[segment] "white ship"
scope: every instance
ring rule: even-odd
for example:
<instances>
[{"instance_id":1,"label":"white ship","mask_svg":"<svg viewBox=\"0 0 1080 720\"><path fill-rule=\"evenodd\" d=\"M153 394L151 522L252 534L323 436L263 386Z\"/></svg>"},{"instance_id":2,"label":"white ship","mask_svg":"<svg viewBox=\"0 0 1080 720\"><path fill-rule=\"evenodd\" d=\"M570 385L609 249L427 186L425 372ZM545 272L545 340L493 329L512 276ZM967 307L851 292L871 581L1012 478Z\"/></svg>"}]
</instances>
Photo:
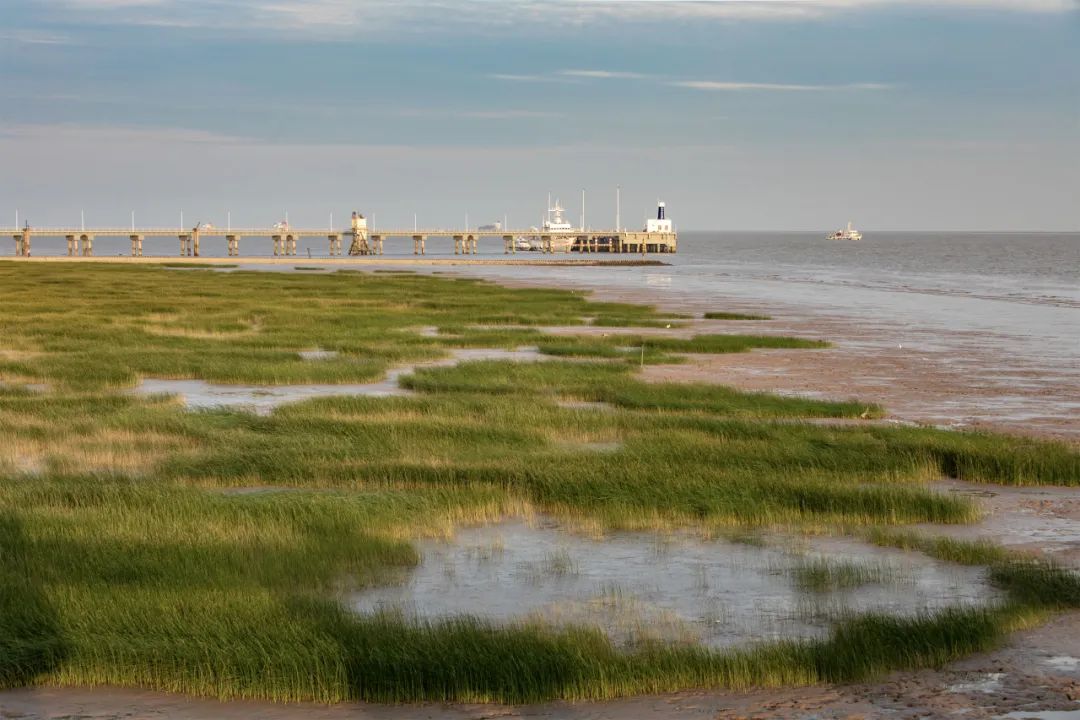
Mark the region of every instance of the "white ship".
<instances>
[{"instance_id":1,"label":"white ship","mask_svg":"<svg viewBox=\"0 0 1080 720\"><path fill-rule=\"evenodd\" d=\"M562 214L565 210L557 199L552 206L549 199L549 205L542 229L538 230L539 234L530 239L530 249L540 251L544 250L543 245L543 236L550 236L551 242L550 248L552 252L570 252L576 239L577 228L565 221Z\"/></svg>"},{"instance_id":2,"label":"white ship","mask_svg":"<svg viewBox=\"0 0 1080 720\"><path fill-rule=\"evenodd\" d=\"M840 240L861 240L863 236L860 232L852 227L852 223L849 221L846 228L837 230L827 235L825 239Z\"/></svg>"}]
</instances>

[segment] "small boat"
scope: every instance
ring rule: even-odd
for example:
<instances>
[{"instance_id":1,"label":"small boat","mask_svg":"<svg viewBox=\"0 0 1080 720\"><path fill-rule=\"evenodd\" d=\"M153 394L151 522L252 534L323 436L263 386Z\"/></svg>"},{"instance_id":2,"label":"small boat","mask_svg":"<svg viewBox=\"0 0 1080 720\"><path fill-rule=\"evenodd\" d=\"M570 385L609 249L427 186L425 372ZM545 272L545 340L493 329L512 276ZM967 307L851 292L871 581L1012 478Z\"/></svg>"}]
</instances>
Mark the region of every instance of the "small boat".
<instances>
[{"instance_id":1,"label":"small boat","mask_svg":"<svg viewBox=\"0 0 1080 720\"><path fill-rule=\"evenodd\" d=\"M524 236L517 236L514 241L514 247L516 251L529 251L534 249L528 237Z\"/></svg>"},{"instance_id":2,"label":"small boat","mask_svg":"<svg viewBox=\"0 0 1080 720\"><path fill-rule=\"evenodd\" d=\"M826 239L839 240L861 240L863 236L860 232L852 227L851 221L849 221L847 225L846 229L840 229L826 235Z\"/></svg>"}]
</instances>

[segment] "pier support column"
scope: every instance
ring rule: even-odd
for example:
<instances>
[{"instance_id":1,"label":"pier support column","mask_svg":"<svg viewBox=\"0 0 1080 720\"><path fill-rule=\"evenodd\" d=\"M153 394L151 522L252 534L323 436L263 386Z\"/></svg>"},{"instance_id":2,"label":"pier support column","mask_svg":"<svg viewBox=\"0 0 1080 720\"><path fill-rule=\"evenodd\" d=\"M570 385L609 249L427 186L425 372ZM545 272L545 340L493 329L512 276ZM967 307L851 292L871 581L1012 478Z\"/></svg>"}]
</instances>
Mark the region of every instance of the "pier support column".
<instances>
[{"instance_id":1,"label":"pier support column","mask_svg":"<svg viewBox=\"0 0 1080 720\"><path fill-rule=\"evenodd\" d=\"M414 247L414 255L421 255L425 254L425 242L426 236L422 235L413 235Z\"/></svg>"},{"instance_id":2,"label":"pier support column","mask_svg":"<svg viewBox=\"0 0 1080 720\"><path fill-rule=\"evenodd\" d=\"M354 229L352 233L352 240L349 255L354 256L365 255L369 254L369 250L367 238L364 232L358 229Z\"/></svg>"},{"instance_id":3,"label":"pier support column","mask_svg":"<svg viewBox=\"0 0 1080 720\"><path fill-rule=\"evenodd\" d=\"M226 234L227 248L227 254L231 257L239 255L239 236L232 234Z\"/></svg>"},{"instance_id":4,"label":"pier support column","mask_svg":"<svg viewBox=\"0 0 1080 720\"><path fill-rule=\"evenodd\" d=\"M83 234L80 238L82 242L82 255L86 257L93 256L93 236L88 234Z\"/></svg>"},{"instance_id":5,"label":"pier support column","mask_svg":"<svg viewBox=\"0 0 1080 720\"><path fill-rule=\"evenodd\" d=\"M191 244L192 255L196 257L200 256L200 231L196 228L192 233Z\"/></svg>"},{"instance_id":6,"label":"pier support column","mask_svg":"<svg viewBox=\"0 0 1080 720\"><path fill-rule=\"evenodd\" d=\"M371 241L370 252L372 254L383 255L384 237L386 236L380 235L373 235L370 236Z\"/></svg>"},{"instance_id":7,"label":"pier support column","mask_svg":"<svg viewBox=\"0 0 1080 720\"><path fill-rule=\"evenodd\" d=\"M503 235L504 247L504 254L516 253L516 249L514 240L514 236L510 235Z\"/></svg>"},{"instance_id":8,"label":"pier support column","mask_svg":"<svg viewBox=\"0 0 1080 720\"><path fill-rule=\"evenodd\" d=\"M330 233L332 234L328 234L329 248L329 256L337 256L341 255L341 242L340 235Z\"/></svg>"},{"instance_id":9,"label":"pier support column","mask_svg":"<svg viewBox=\"0 0 1080 720\"><path fill-rule=\"evenodd\" d=\"M465 240L463 235L453 235L454 243L454 254L457 255L461 254L463 250Z\"/></svg>"},{"instance_id":10,"label":"pier support column","mask_svg":"<svg viewBox=\"0 0 1080 720\"><path fill-rule=\"evenodd\" d=\"M552 237L549 235L545 235L541 237L541 252L547 254L551 254L554 252L553 249Z\"/></svg>"},{"instance_id":11,"label":"pier support column","mask_svg":"<svg viewBox=\"0 0 1080 720\"><path fill-rule=\"evenodd\" d=\"M20 233L13 236L16 242L16 256L29 257L31 253L31 231L27 228Z\"/></svg>"},{"instance_id":12,"label":"pier support column","mask_svg":"<svg viewBox=\"0 0 1080 720\"><path fill-rule=\"evenodd\" d=\"M142 244L143 236L138 234L130 234L131 246L131 257L138 257L142 255Z\"/></svg>"},{"instance_id":13,"label":"pier support column","mask_svg":"<svg viewBox=\"0 0 1080 720\"><path fill-rule=\"evenodd\" d=\"M272 236L274 248L273 252L274 256L280 256L282 253L282 236L278 235Z\"/></svg>"},{"instance_id":14,"label":"pier support column","mask_svg":"<svg viewBox=\"0 0 1080 720\"><path fill-rule=\"evenodd\" d=\"M181 257L186 257L189 253L189 242L190 236L187 234L178 234L179 244L179 253Z\"/></svg>"}]
</instances>

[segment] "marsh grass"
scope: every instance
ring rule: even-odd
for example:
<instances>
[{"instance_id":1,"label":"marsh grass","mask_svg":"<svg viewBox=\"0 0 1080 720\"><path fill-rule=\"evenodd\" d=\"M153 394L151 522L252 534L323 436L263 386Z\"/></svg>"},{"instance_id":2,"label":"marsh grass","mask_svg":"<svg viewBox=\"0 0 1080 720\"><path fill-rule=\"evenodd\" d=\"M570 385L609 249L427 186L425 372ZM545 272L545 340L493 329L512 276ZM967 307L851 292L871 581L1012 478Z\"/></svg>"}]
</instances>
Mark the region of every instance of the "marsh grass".
<instances>
[{"instance_id":1,"label":"marsh grass","mask_svg":"<svg viewBox=\"0 0 1080 720\"><path fill-rule=\"evenodd\" d=\"M229 269L239 267L235 264L202 263L196 262L164 262L159 264L159 267L173 269L181 268L202 269L211 269L224 268Z\"/></svg>"},{"instance_id":2,"label":"marsh grass","mask_svg":"<svg viewBox=\"0 0 1080 720\"><path fill-rule=\"evenodd\" d=\"M946 474L980 482L1079 484L1078 455L1065 445L988 435L866 425L828 427L799 420L864 415L866 405L749 394L711 385L645 384L618 357L536 363L480 362L420 370L401 381L417 395L391 398L329 397L287 405L264 417L236 410L189 412L173 399L123 393L143 376L253 383L356 382L380 378L391 365L444 356L452 348L562 344L536 328L553 325L668 325L652 308L590 301L581 294L556 290L506 289L487 282L407 274L174 273L159 267L0 263L6 305L0 321L0 381L48 382L46 393L0 384L0 686L42 683L144 687L205 695L293 700L490 700L521 702L555 698L600 698L694 687L771 686L860 679L893 669L931 666L993 645L1008 631L1077 601L1077 576L1050 565L1023 564L995 550L920 539L888 527L917 522L960 523L979 517L971 500L932 492L923 483ZM476 618L422 624L392 613L361 618L342 606L343 593L398 578L419 560L411 538L449 536L455 526L529 515L539 509L596 531L624 528L729 530L749 537L758 527L876 529L880 543L904 543L939 558L982 564L1011 600L1001 608L950 611L920 618L859 617L843 621L827 641L771 644L730 652L644 642L626 651L595 629L495 625ZM817 347L792 339L711 335L655 343L656 353L724 352L762 347ZM339 355L317 363L301 361L296 353L316 346ZM566 399L606 404L607 412L586 412L558 405ZM573 562L552 557L550 572L570 572ZM591 442L611 442L610 452L590 451ZM436 338L415 331L439 327Z\"/></svg>"},{"instance_id":3,"label":"marsh grass","mask_svg":"<svg viewBox=\"0 0 1080 720\"><path fill-rule=\"evenodd\" d=\"M900 569L887 563L874 563L863 561L854 561L825 557L807 557L800 560L791 570L792 580L796 588L804 592L823 593L854 589L872 584L883 585L894 584L903 579Z\"/></svg>"},{"instance_id":4,"label":"marsh grass","mask_svg":"<svg viewBox=\"0 0 1080 720\"><path fill-rule=\"evenodd\" d=\"M748 352L755 349L817 349L830 347L828 342L777 336L769 336L722 334L698 335L686 339L655 336L625 335L619 334L606 337L591 336L576 338L569 336L537 344L540 352L554 356L613 359L620 358L633 364L655 364L680 362L680 354L716 354Z\"/></svg>"},{"instance_id":5,"label":"marsh grass","mask_svg":"<svg viewBox=\"0 0 1080 720\"><path fill-rule=\"evenodd\" d=\"M749 314L718 311L710 311L703 314L703 319L716 320L772 320L771 316L760 314Z\"/></svg>"}]
</instances>

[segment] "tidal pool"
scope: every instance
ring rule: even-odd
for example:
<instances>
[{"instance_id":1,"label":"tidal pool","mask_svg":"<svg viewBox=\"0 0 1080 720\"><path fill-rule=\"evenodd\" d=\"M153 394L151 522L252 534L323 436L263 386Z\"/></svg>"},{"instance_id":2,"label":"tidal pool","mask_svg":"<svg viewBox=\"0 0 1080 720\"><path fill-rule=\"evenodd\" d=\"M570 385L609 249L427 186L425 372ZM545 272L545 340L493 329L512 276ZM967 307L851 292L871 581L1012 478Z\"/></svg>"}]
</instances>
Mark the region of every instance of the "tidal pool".
<instances>
[{"instance_id":1,"label":"tidal pool","mask_svg":"<svg viewBox=\"0 0 1080 720\"><path fill-rule=\"evenodd\" d=\"M445 367L476 360L508 360L526 362L550 360L555 358L541 354L534 346L511 350L493 349L459 349L451 351L451 356L440 360L420 362L391 368L382 380L367 383L331 384L251 385L214 383L195 379L142 379L132 392L145 395L160 394L177 395L189 409L207 409L225 407L242 407L260 414L267 414L279 405L318 397L341 396L360 396L379 397L408 395L413 393L398 384L399 378L423 367ZM334 358L331 350L300 351L301 357L316 362Z\"/></svg>"},{"instance_id":2,"label":"tidal pool","mask_svg":"<svg viewBox=\"0 0 1080 720\"><path fill-rule=\"evenodd\" d=\"M620 645L647 640L699 643L712 647L727 647L763 640L823 637L836 620L865 611L910 615L951 606L985 605L999 600L999 594L987 584L982 569L941 564L921 554L874 547L849 539L813 539L800 546L793 539L704 540L682 534L620 533L594 540L559 528L547 519L534 524L518 521L460 530L452 541L419 541L422 562L404 573L398 583L360 590L348 598L357 613L400 612L413 619L440 619L468 614L498 622L540 622L558 625L587 625L601 628ZM810 590L799 579L807 568L832 567L840 575L857 577L857 583L839 583L842 589Z\"/></svg>"}]
</instances>

